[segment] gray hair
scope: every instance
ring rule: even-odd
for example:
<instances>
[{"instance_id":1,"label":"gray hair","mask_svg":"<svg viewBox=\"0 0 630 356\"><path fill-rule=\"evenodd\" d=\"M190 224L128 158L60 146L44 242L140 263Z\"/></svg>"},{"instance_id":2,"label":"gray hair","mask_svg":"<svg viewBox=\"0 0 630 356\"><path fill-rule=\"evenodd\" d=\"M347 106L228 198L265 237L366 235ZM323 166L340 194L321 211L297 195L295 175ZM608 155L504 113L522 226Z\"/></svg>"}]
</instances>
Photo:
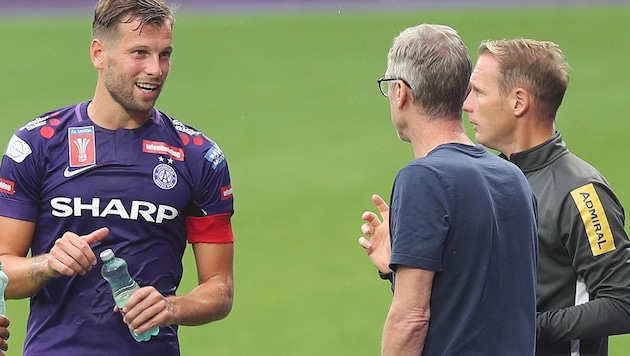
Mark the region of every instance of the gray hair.
<instances>
[{"instance_id":1,"label":"gray hair","mask_svg":"<svg viewBox=\"0 0 630 356\"><path fill-rule=\"evenodd\" d=\"M388 76L405 79L411 86L413 90L413 101L421 104L427 114L431 117L444 116L461 119L462 107L466 96L472 68L472 63L469 51L455 30L447 26L432 24L421 24L402 31L394 40L388 54L387 69Z\"/></svg>"}]
</instances>

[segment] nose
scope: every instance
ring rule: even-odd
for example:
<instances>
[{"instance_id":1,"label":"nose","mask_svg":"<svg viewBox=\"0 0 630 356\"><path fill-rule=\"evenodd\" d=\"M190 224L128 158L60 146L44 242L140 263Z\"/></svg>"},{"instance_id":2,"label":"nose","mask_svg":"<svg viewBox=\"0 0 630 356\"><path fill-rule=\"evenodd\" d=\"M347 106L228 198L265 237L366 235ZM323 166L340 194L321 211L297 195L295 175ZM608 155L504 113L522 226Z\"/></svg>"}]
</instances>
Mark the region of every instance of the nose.
<instances>
[{"instance_id":1,"label":"nose","mask_svg":"<svg viewBox=\"0 0 630 356\"><path fill-rule=\"evenodd\" d=\"M469 91L463 104L462 110L465 112L470 113L472 110L472 105L471 101L472 101L471 97L472 95L470 91Z\"/></svg>"},{"instance_id":2,"label":"nose","mask_svg":"<svg viewBox=\"0 0 630 356\"><path fill-rule=\"evenodd\" d=\"M157 77L161 77L163 73L161 65L160 57L158 56L151 56L147 61L147 65L145 69L146 73L149 75Z\"/></svg>"}]
</instances>

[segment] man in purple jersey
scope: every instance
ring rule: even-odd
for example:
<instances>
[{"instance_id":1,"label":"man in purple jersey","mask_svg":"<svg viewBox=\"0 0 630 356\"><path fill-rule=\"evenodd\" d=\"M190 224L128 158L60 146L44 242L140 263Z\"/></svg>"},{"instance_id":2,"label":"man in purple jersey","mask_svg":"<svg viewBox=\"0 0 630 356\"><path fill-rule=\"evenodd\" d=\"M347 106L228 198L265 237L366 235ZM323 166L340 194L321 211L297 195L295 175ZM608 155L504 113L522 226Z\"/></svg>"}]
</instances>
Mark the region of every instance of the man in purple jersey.
<instances>
[{"instance_id":1,"label":"man in purple jersey","mask_svg":"<svg viewBox=\"0 0 630 356\"><path fill-rule=\"evenodd\" d=\"M226 317L231 310L233 297L233 235L231 225L233 198L227 160L218 145L200 132L154 108L170 69L172 51L173 9L160 0L100 0L95 9L90 57L99 74L93 100L48 112L19 128L9 141L0 169L0 259L11 281L6 291L7 298L31 298L24 355L54 354L63 355L104 354L179 355L177 325L202 325ZM95 255L108 248L127 261L131 273L141 286L130 298L122 310L116 308L108 285L100 274L101 263ZM182 259L187 243L192 244L197 268L199 285L187 294L175 295L183 274ZM135 342L128 329L141 333L160 325L160 333L146 342Z\"/></svg>"}]
</instances>

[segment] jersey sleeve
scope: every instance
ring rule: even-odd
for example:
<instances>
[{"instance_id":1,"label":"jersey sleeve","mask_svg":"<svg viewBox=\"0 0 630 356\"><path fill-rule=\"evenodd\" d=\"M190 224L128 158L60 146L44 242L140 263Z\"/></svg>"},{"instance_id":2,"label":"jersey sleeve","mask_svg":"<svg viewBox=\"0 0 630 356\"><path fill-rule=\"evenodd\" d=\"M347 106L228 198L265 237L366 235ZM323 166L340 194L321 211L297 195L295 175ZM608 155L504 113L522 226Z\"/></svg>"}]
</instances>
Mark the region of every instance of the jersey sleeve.
<instances>
[{"instance_id":1,"label":"jersey sleeve","mask_svg":"<svg viewBox=\"0 0 630 356\"><path fill-rule=\"evenodd\" d=\"M203 145L203 149L197 154L191 167L191 171L195 182L194 203L189 210L186 221L188 243L232 243L234 239L231 223L231 217L233 213L233 197L229 167L225 156L219 145L204 136L207 142Z\"/></svg>"},{"instance_id":2,"label":"jersey sleeve","mask_svg":"<svg viewBox=\"0 0 630 356\"><path fill-rule=\"evenodd\" d=\"M591 338L630 332L630 264L630 243L624 228L624 212L623 207L610 188L600 183L589 183L570 192L563 203L559 222L565 246L570 256L579 281L583 281L584 289L580 301L580 289L577 288L576 305L558 310L540 313L537 318L538 339L551 342Z\"/></svg>"},{"instance_id":3,"label":"jersey sleeve","mask_svg":"<svg viewBox=\"0 0 630 356\"><path fill-rule=\"evenodd\" d=\"M40 197L39 190L41 173L42 169L38 163L44 162L46 157L38 157L38 151L35 143L19 136L17 131L11 138L8 143L2 159L2 163L0 167L0 216L29 221L36 221L38 214L38 201Z\"/></svg>"},{"instance_id":4,"label":"jersey sleeve","mask_svg":"<svg viewBox=\"0 0 630 356\"><path fill-rule=\"evenodd\" d=\"M448 206L445 192L442 184L434 173L422 166L407 166L400 171L395 181L391 201L390 228L392 240L392 253L390 261L390 268L395 271L397 266L401 265L433 271L440 271L442 267L442 256L448 231Z\"/></svg>"}]
</instances>

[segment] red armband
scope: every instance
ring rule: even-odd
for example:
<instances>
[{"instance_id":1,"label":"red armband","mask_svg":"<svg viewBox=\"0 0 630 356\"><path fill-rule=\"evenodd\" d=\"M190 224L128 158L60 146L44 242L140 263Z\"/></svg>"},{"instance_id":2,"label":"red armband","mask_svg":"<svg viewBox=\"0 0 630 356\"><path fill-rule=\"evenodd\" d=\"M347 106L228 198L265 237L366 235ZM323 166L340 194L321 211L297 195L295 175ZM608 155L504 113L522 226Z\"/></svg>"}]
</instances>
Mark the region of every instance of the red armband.
<instances>
[{"instance_id":1,"label":"red armband","mask_svg":"<svg viewBox=\"0 0 630 356\"><path fill-rule=\"evenodd\" d=\"M231 223L231 213L230 213L201 217L187 217L186 221L187 239L189 243L230 243L234 242L234 238Z\"/></svg>"}]
</instances>

